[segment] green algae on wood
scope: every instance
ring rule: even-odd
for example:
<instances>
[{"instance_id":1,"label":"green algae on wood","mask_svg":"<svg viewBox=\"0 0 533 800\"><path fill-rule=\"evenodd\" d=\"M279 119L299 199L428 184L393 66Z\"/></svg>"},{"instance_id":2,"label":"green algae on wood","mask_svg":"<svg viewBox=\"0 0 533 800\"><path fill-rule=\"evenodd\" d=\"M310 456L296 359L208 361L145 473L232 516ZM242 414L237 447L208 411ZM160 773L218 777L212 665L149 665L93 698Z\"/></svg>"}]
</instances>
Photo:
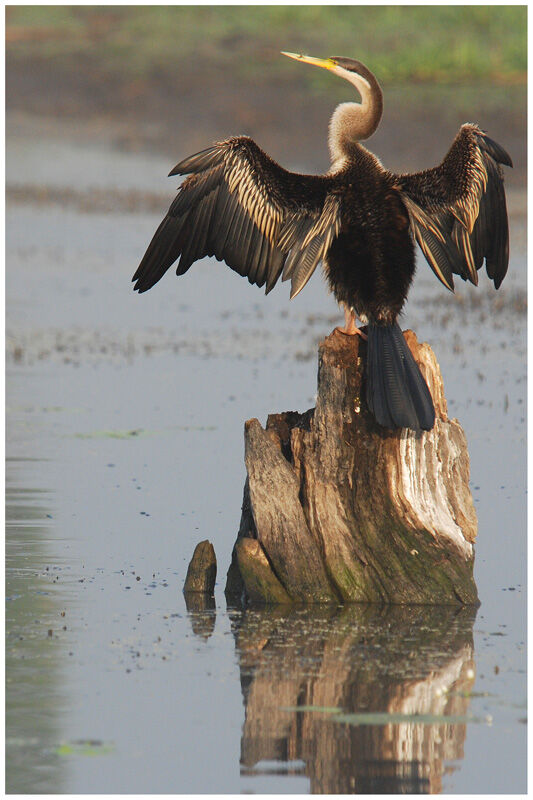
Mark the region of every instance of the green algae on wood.
<instances>
[{"instance_id":1,"label":"green algae on wood","mask_svg":"<svg viewBox=\"0 0 533 800\"><path fill-rule=\"evenodd\" d=\"M238 566L244 582L249 600L254 603L269 604L284 604L291 602L291 598L275 575L260 544L256 539L242 538L235 544Z\"/></svg>"}]
</instances>

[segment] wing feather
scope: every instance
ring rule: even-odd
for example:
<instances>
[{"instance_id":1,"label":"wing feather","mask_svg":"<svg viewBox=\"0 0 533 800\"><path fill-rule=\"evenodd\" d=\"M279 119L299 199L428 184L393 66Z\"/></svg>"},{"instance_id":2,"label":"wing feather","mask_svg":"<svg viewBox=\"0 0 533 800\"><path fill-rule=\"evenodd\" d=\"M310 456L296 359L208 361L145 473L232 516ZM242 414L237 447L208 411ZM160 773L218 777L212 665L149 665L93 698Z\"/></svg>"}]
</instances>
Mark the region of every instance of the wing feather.
<instances>
[{"instance_id":1,"label":"wing feather","mask_svg":"<svg viewBox=\"0 0 533 800\"><path fill-rule=\"evenodd\" d=\"M340 196L334 193L329 193L325 201L321 213L313 217L302 218L294 214L290 217L281 233L280 240L282 246L292 249L286 263L283 275L283 280L291 279L291 300L302 290L309 280L317 266L324 258L334 238L338 235L341 224L341 203Z\"/></svg>"},{"instance_id":2,"label":"wing feather","mask_svg":"<svg viewBox=\"0 0 533 800\"><path fill-rule=\"evenodd\" d=\"M271 291L281 275L288 260L299 271L291 286L291 297L300 291L324 256L340 228L340 202L335 192L335 176L309 176L288 172L271 159L248 137L237 137L217 144L183 160L171 171L170 175L187 175L161 224L157 230L133 278L136 290L143 292L151 288L178 258L177 275L184 274L194 262L208 255L224 261L234 270L259 286L266 285L266 292Z\"/></svg>"},{"instance_id":3,"label":"wing feather","mask_svg":"<svg viewBox=\"0 0 533 800\"><path fill-rule=\"evenodd\" d=\"M178 175L198 173L210 168L217 164L222 163L223 159L223 153L220 148L214 145L199 152L183 160L170 171L169 177Z\"/></svg>"},{"instance_id":4,"label":"wing feather","mask_svg":"<svg viewBox=\"0 0 533 800\"><path fill-rule=\"evenodd\" d=\"M409 214L411 229L429 264L437 276L448 288L453 290L452 272L477 285L479 270L485 261L488 276L498 288L507 271L509 251L508 244L508 221L501 165L513 166L509 154L475 125L465 124L461 128L446 157L438 167L417 174L397 176L398 186Z\"/></svg>"},{"instance_id":5,"label":"wing feather","mask_svg":"<svg viewBox=\"0 0 533 800\"><path fill-rule=\"evenodd\" d=\"M266 284L265 293L268 294L274 287L282 272L285 258L285 254L281 250L277 249L273 253L268 268L266 276Z\"/></svg>"}]
</instances>

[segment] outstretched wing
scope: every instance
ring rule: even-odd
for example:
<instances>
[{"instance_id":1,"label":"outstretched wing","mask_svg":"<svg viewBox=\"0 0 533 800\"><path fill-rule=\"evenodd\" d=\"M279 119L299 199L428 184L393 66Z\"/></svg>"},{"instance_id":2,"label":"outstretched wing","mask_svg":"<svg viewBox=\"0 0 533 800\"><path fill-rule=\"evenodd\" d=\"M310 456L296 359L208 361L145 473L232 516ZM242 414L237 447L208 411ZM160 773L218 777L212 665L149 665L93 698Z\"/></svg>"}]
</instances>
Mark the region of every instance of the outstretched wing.
<instances>
[{"instance_id":1,"label":"outstretched wing","mask_svg":"<svg viewBox=\"0 0 533 800\"><path fill-rule=\"evenodd\" d=\"M453 290L453 273L477 285L478 279L477 273L485 259L487 274L494 282L495 288L499 287L507 271L509 256L508 220L501 164L512 167L511 158L503 148L488 137L476 125L465 124L461 128L444 160L438 167L415 174L398 176L397 184L410 217L411 229L427 260L436 275L449 289Z\"/></svg>"},{"instance_id":2,"label":"outstretched wing","mask_svg":"<svg viewBox=\"0 0 533 800\"><path fill-rule=\"evenodd\" d=\"M195 261L205 256L214 256L260 287L266 284L267 293L273 288L285 267L284 278L292 277L291 298L301 289L325 254L340 227L340 199L333 191L336 183L331 176L309 176L292 173L284 169L271 159L249 137L237 137L217 144L180 162L169 175L188 175L155 234L133 278L136 290L143 292L151 288L179 257L176 274L184 274Z\"/></svg>"}]
</instances>

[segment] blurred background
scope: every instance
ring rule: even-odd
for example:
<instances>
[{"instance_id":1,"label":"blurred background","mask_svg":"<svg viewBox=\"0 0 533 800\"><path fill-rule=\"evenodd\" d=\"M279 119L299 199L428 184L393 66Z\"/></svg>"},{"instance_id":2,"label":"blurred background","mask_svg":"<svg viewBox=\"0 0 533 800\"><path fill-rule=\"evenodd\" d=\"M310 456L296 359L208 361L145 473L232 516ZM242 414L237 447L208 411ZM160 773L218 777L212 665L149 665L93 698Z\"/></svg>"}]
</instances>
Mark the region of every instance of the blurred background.
<instances>
[{"instance_id":1,"label":"blurred background","mask_svg":"<svg viewBox=\"0 0 533 800\"><path fill-rule=\"evenodd\" d=\"M526 120L526 6L6 6L6 453L6 788L9 793L342 792L525 792L526 783ZM479 522L475 574L482 606L463 615L431 609L228 610L222 591L239 522L244 480L242 433L244 420L290 409L304 411L314 405L317 345L343 318L318 273L292 304L285 283L266 297L223 265L205 258L178 280L170 273L142 297L131 292L131 278L178 185L167 173L182 158L232 134L247 134L286 168L307 172L328 170L327 128L336 103L352 99L352 87L328 74L282 57L279 50L359 58L375 73L385 92L384 120L367 145L392 171L409 172L433 166L443 158L462 122L476 122L511 154L515 168L505 170L511 241L510 271L498 293L481 270L478 288L458 281L454 296L444 290L420 257L402 323L432 345L442 370L450 417L458 417L468 439L472 490ZM219 572L214 602L205 609L187 609L181 590L194 545L205 538L214 542Z\"/></svg>"},{"instance_id":2,"label":"blurred background","mask_svg":"<svg viewBox=\"0 0 533 800\"><path fill-rule=\"evenodd\" d=\"M283 48L323 57L342 55L359 58L375 72L385 92L385 116L372 144L393 170L416 170L444 154L460 122L474 120L504 140L515 161L515 172L509 180L524 183L525 151L526 24L525 6L479 6L169 6L55 6L7 6L7 108L10 121L29 114L57 123L77 136L106 136L115 147L130 150L152 148L171 159L221 137L246 132L277 157L292 161L319 162L327 168L326 130L332 104L351 98L351 88L327 74L289 62L278 54Z\"/></svg>"}]
</instances>

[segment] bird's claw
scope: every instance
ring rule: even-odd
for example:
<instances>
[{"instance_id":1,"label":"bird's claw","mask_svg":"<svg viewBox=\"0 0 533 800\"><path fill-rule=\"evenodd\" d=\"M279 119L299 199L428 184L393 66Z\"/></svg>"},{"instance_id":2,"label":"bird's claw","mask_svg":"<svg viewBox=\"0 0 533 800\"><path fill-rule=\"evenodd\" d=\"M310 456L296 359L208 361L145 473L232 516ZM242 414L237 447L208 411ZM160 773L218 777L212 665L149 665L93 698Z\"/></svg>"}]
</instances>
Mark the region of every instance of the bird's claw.
<instances>
[{"instance_id":1,"label":"bird's claw","mask_svg":"<svg viewBox=\"0 0 533 800\"><path fill-rule=\"evenodd\" d=\"M368 337L362 330L355 326L349 329L338 326L334 329L344 335L352 336L355 335L359 335L363 340L367 341Z\"/></svg>"}]
</instances>

